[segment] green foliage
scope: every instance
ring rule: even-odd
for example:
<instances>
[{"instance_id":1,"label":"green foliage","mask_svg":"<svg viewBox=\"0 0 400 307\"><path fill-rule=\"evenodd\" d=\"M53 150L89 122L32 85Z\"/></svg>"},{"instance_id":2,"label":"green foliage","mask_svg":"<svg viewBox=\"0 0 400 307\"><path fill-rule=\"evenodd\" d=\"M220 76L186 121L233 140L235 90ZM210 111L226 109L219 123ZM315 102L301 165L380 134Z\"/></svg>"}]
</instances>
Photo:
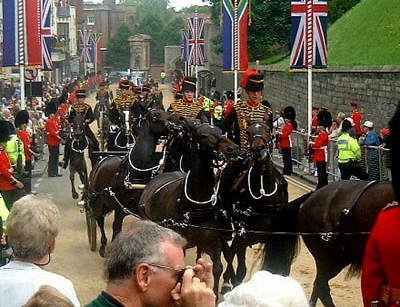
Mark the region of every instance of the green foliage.
<instances>
[{"instance_id":1,"label":"green foliage","mask_svg":"<svg viewBox=\"0 0 400 307\"><path fill-rule=\"evenodd\" d=\"M128 39L132 34L129 26L125 24L121 24L116 33L109 41L107 47L107 51L105 55L105 61L106 65L111 66L115 69L121 69L125 70L129 67L130 55L130 49Z\"/></svg>"},{"instance_id":2,"label":"green foliage","mask_svg":"<svg viewBox=\"0 0 400 307\"><path fill-rule=\"evenodd\" d=\"M181 39L181 31L184 27L184 22L181 17L177 17L174 11L168 7L170 1L166 0L124 0L123 3L135 4L138 6L139 16L139 23L133 34L145 34L151 36L152 40L150 44L151 50L150 59L151 63L164 63L164 47L168 45L180 45Z\"/></svg>"},{"instance_id":3,"label":"green foliage","mask_svg":"<svg viewBox=\"0 0 400 307\"><path fill-rule=\"evenodd\" d=\"M200 6L196 5L194 6L186 7L181 9L179 12L182 13L193 13L197 10L198 13L205 14L210 14L211 12L211 7L209 6Z\"/></svg>"},{"instance_id":4,"label":"green foliage","mask_svg":"<svg viewBox=\"0 0 400 307\"><path fill-rule=\"evenodd\" d=\"M334 23L337 20L349 10L354 7L354 6L360 2L360 0L330 0L328 3L329 15L328 13L329 21L330 23Z\"/></svg>"}]
</instances>

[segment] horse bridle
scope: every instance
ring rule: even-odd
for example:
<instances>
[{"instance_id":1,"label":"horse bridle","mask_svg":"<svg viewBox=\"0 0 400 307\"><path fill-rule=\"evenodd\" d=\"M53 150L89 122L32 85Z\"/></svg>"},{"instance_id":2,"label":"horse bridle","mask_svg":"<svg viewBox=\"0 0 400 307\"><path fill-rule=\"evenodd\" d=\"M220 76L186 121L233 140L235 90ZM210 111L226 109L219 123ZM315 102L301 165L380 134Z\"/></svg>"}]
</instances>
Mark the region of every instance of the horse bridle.
<instances>
[{"instance_id":1,"label":"horse bridle","mask_svg":"<svg viewBox=\"0 0 400 307\"><path fill-rule=\"evenodd\" d=\"M256 134L250 134L249 131L250 127L255 126L261 126L265 127L268 125L263 121L254 121L256 122L252 122L248 130L249 138L249 144L250 148L253 152L256 151L260 153L265 150L267 154L265 156L262 160L263 160L268 157L266 156L271 156L270 146L272 145L272 141L271 137L267 138L262 134L254 133ZM253 144L255 140L260 139L261 139L263 143L263 145L258 147L259 148L253 148ZM250 138L251 135L251 140Z\"/></svg>"}]
</instances>

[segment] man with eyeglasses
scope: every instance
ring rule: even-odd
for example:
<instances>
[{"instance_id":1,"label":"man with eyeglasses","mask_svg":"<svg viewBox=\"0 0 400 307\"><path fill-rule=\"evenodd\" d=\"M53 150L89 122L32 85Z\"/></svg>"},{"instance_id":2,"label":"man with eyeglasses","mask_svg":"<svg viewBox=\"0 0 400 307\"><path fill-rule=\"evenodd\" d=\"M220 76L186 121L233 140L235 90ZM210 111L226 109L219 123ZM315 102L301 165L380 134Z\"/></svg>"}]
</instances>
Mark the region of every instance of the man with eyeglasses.
<instances>
[{"instance_id":1,"label":"man with eyeglasses","mask_svg":"<svg viewBox=\"0 0 400 307\"><path fill-rule=\"evenodd\" d=\"M147 306L158 307L178 306L183 307L215 307L215 295L209 287L212 265L199 259L194 267L186 266L184 261L186 240L175 232L149 221L137 221L129 229L122 231L112 243L106 261L106 269L107 287L97 298L85 307L143 307Z\"/></svg>"}]
</instances>

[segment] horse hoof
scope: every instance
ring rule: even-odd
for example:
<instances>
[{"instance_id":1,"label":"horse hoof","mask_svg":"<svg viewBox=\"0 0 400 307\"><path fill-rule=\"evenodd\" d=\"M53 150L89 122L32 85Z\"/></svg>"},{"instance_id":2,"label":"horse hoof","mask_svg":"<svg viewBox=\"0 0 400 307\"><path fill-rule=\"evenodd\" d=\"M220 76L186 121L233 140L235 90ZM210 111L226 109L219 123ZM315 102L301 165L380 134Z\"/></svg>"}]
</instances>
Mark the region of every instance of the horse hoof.
<instances>
[{"instance_id":1,"label":"horse hoof","mask_svg":"<svg viewBox=\"0 0 400 307\"><path fill-rule=\"evenodd\" d=\"M78 203L78 206L83 207L85 205L85 201L84 200L80 200Z\"/></svg>"},{"instance_id":2,"label":"horse hoof","mask_svg":"<svg viewBox=\"0 0 400 307\"><path fill-rule=\"evenodd\" d=\"M99 253L102 258L106 257L105 256L105 247L103 246L101 246L99 250Z\"/></svg>"},{"instance_id":3,"label":"horse hoof","mask_svg":"<svg viewBox=\"0 0 400 307\"><path fill-rule=\"evenodd\" d=\"M231 285L227 284L223 284L222 288L221 289L221 294L223 295L230 291L231 291L232 288Z\"/></svg>"},{"instance_id":4,"label":"horse hoof","mask_svg":"<svg viewBox=\"0 0 400 307\"><path fill-rule=\"evenodd\" d=\"M79 184L78 188L81 190L84 190L85 186L84 184Z\"/></svg>"},{"instance_id":5,"label":"horse hoof","mask_svg":"<svg viewBox=\"0 0 400 307\"><path fill-rule=\"evenodd\" d=\"M76 193L72 193L73 200L74 198L75 200L79 198L79 194L75 192Z\"/></svg>"}]
</instances>

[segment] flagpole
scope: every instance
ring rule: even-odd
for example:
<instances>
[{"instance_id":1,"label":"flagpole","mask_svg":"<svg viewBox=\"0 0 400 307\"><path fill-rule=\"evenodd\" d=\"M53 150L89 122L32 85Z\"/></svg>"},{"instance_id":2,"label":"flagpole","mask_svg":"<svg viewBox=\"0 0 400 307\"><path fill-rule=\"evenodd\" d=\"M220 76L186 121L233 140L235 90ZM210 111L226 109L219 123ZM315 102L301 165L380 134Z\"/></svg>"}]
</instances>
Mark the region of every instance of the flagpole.
<instances>
[{"instance_id":1,"label":"flagpole","mask_svg":"<svg viewBox=\"0 0 400 307\"><path fill-rule=\"evenodd\" d=\"M25 54L25 39L24 35L25 31L25 26L24 5L24 1L22 0L18 0L18 28L19 50L19 57L20 79L20 90L21 108L25 110L25 85L24 74Z\"/></svg>"},{"instance_id":2,"label":"flagpole","mask_svg":"<svg viewBox=\"0 0 400 307\"><path fill-rule=\"evenodd\" d=\"M238 58L238 25L237 4L237 0L234 0L234 102L236 105L238 98L238 71L239 67Z\"/></svg>"},{"instance_id":3,"label":"flagpole","mask_svg":"<svg viewBox=\"0 0 400 307\"><path fill-rule=\"evenodd\" d=\"M308 131L307 129L308 136L308 140L309 140L311 135L312 117L312 65L309 65L307 69L308 79L308 96L307 113L307 117Z\"/></svg>"},{"instance_id":4,"label":"flagpole","mask_svg":"<svg viewBox=\"0 0 400 307\"><path fill-rule=\"evenodd\" d=\"M195 9L195 44L194 48L195 56L195 73L196 83L198 83L198 44L198 34L199 36L198 29L198 20L197 9ZM198 96L198 84L196 87L196 94L195 99L197 102Z\"/></svg>"},{"instance_id":5,"label":"flagpole","mask_svg":"<svg viewBox=\"0 0 400 307\"><path fill-rule=\"evenodd\" d=\"M307 42L306 40L307 48L307 63L308 85L308 90L307 113L307 122L308 126L307 130L308 136L308 142L309 144L311 134L312 116L312 79L313 57L313 23L312 4L313 6L312 0L307 0L306 26L306 32Z\"/></svg>"},{"instance_id":6,"label":"flagpole","mask_svg":"<svg viewBox=\"0 0 400 307\"><path fill-rule=\"evenodd\" d=\"M40 68L38 68L38 72L37 79L40 83L42 80L42 72ZM40 107L42 107L42 102L43 104L42 97L36 97L38 98L39 106Z\"/></svg>"}]
</instances>

